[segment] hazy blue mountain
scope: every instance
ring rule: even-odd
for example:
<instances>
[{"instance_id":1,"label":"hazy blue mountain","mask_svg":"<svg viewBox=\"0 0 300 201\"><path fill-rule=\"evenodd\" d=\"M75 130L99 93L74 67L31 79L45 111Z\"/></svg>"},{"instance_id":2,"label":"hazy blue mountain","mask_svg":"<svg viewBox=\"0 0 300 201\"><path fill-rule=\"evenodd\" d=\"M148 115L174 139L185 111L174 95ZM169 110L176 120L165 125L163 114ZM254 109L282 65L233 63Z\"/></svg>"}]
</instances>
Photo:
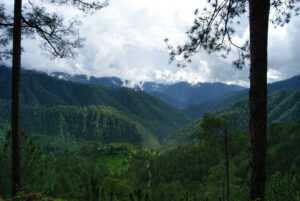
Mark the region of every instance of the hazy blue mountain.
<instances>
[{"instance_id":1,"label":"hazy blue mountain","mask_svg":"<svg viewBox=\"0 0 300 201\"><path fill-rule=\"evenodd\" d=\"M163 101L177 108L182 108L187 106L191 104L198 104L203 102L209 100L219 97L230 92L242 90L246 88L240 86L234 85L229 85L222 83L202 83L192 84L185 82L180 82L173 84L166 84L151 82L141 82L137 84L132 84L127 80L122 81L121 79L114 77L107 77L97 78L92 76L88 77L85 75L76 75L72 76L68 74L56 72L51 74L53 76L70 81L101 86L106 87L130 87L136 90L144 91L152 95L157 97Z\"/></svg>"},{"instance_id":2,"label":"hazy blue mountain","mask_svg":"<svg viewBox=\"0 0 300 201\"><path fill-rule=\"evenodd\" d=\"M206 112L214 112L222 108L231 104L239 99L244 97L248 97L249 91L250 90L246 89L245 90L234 92L229 93L215 99L210 100L204 102L200 104L192 104L188 106L182 110L184 113L192 118L199 118ZM274 91L282 89L293 89L300 88L300 74L289 79L269 84L268 85L268 93L274 92Z\"/></svg>"},{"instance_id":3,"label":"hazy blue mountain","mask_svg":"<svg viewBox=\"0 0 300 201\"><path fill-rule=\"evenodd\" d=\"M181 104L175 105L176 107L181 108L189 105L192 104L202 103L202 102L216 98L233 91L239 91L246 88L244 88L236 85L227 85L223 83L198 83L194 85L184 82L180 82L172 85L168 85L170 86L164 90L163 93L172 98L176 98Z\"/></svg>"},{"instance_id":4,"label":"hazy blue mountain","mask_svg":"<svg viewBox=\"0 0 300 201\"><path fill-rule=\"evenodd\" d=\"M277 82L276 82L269 84L268 85L268 91L269 93L280 89L291 89L300 88L300 74L295 76L294 76L288 79Z\"/></svg>"}]
</instances>

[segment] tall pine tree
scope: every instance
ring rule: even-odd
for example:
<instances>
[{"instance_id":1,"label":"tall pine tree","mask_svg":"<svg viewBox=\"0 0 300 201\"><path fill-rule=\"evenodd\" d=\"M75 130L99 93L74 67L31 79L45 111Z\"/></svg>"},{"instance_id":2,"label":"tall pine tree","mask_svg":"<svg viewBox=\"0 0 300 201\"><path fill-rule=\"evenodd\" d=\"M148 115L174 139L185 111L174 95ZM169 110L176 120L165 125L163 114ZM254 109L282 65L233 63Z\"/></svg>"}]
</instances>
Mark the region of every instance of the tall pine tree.
<instances>
[{"instance_id":1,"label":"tall pine tree","mask_svg":"<svg viewBox=\"0 0 300 201\"><path fill-rule=\"evenodd\" d=\"M248 200L254 200L258 198L262 201L264 200L266 176L266 129L267 121L266 117L267 91L267 54L268 30L270 7L275 8L274 15L271 21L273 24L282 26L290 21L291 17L298 14L299 9L296 4L300 0L208 0L209 8L205 8L201 14L198 9L195 12L195 20L193 25L187 32L188 40L184 45L173 48L166 39L167 44L170 51L170 60L173 61L179 56L184 59L178 62L178 66L185 66L187 62L191 62L191 57L196 53L202 50L206 50L209 54L213 52L225 58L228 56L233 48L238 49L238 58L232 63L238 68L242 68L246 65L246 61L250 56L250 86L249 97L250 119L249 129L250 131L250 145L249 162L250 168L249 181ZM240 17L249 12L250 38L250 45L247 40L243 46L239 46L231 39L235 31L235 26L238 26Z\"/></svg>"},{"instance_id":2,"label":"tall pine tree","mask_svg":"<svg viewBox=\"0 0 300 201\"><path fill-rule=\"evenodd\" d=\"M97 0L93 1L77 0L43 0L35 2L30 0L27 0L28 5L23 12L22 5L22 0L14 0L14 12L13 17L6 13L4 5L0 5L0 27L3 34L0 39L0 45L1 49L0 54L0 58L9 57L12 53L12 98L11 109L12 107L11 118L12 146L12 195L14 196L21 190L20 155L20 141L19 137L20 129L19 121L20 117L20 105L19 101L20 97L20 79L21 57L21 43L22 33L34 37L36 34L44 40L42 47L46 50L50 52L53 57L67 58L76 56L75 49L82 47L82 45L84 40L78 36L78 32L76 29L76 25L78 25L78 21L73 21L68 25L64 25L63 18L55 13L48 13L45 7L40 6L40 3L47 3L57 5L67 5L72 6L86 13L95 11L107 6L107 2L101 2ZM13 48L12 52L6 48L12 38L13 40Z\"/></svg>"}]
</instances>

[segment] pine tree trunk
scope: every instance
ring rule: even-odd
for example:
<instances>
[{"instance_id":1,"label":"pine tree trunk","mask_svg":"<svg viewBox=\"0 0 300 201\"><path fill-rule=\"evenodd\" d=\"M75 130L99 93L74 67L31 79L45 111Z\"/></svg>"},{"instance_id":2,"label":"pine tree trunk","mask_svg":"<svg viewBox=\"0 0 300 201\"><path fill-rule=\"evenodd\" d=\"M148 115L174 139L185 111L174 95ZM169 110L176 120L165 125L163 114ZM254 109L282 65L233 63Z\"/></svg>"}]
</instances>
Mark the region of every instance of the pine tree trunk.
<instances>
[{"instance_id":1,"label":"pine tree trunk","mask_svg":"<svg viewBox=\"0 0 300 201\"><path fill-rule=\"evenodd\" d=\"M260 201L264 201L266 174L266 141L267 113L266 109L267 105L267 54L268 32L270 0L249 0L250 4L250 59L251 63L250 68L250 88L249 95L250 103L249 107L250 113L250 121L249 125L250 131L250 145L249 164L250 168L249 179L248 200L254 200L260 197Z\"/></svg>"},{"instance_id":2,"label":"pine tree trunk","mask_svg":"<svg viewBox=\"0 0 300 201\"><path fill-rule=\"evenodd\" d=\"M229 188L230 190L229 181L229 159L228 144L228 133L226 129L224 131L225 136L224 137L225 149L226 165L226 199L227 201L231 200L229 198Z\"/></svg>"},{"instance_id":3,"label":"pine tree trunk","mask_svg":"<svg viewBox=\"0 0 300 201\"><path fill-rule=\"evenodd\" d=\"M12 94L11 109L12 107L11 116L11 121L12 143L12 195L15 196L20 190L21 185L20 166L20 139L19 135L20 131L19 121L20 113L20 106L19 102L20 96L20 78L21 56L21 14L22 0L15 0L14 11L14 17L13 40L13 51L12 74Z\"/></svg>"}]
</instances>

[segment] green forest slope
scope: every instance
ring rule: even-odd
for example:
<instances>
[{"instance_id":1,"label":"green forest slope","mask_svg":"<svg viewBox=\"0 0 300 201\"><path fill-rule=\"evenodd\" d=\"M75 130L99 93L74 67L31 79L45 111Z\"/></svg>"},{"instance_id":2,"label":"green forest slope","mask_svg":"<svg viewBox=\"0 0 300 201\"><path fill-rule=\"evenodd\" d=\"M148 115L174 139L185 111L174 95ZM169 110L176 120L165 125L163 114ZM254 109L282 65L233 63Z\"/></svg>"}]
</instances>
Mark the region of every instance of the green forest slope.
<instances>
[{"instance_id":1,"label":"green forest slope","mask_svg":"<svg viewBox=\"0 0 300 201\"><path fill-rule=\"evenodd\" d=\"M268 95L268 104L267 108L268 112L268 123L277 122L292 122L299 118L300 118L300 89L282 89L273 92ZM231 130L247 130L249 123L249 99L245 97L238 100L232 104L217 111L215 113L217 116L227 120L229 124ZM169 142L177 144L178 142L187 141L191 138L194 138L195 134L199 129L199 124L202 119L198 119L193 121L179 131L169 136Z\"/></svg>"},{"instance_id":2,"label":"green forest slope","mask_svg":"<svg viewBox=\"0 0 300 201\"><path fill-rule=\"evenodd\" d=\"M275 122L283 122L294 121L298 118L300 118L300 89L282 89L272 93L268 95L267 115L268 123ZM231 129L238 130L243 130L248 128L249 116L249 102L248 98L243 98L227 107L216 112L216 115L227 120L229 122Z\"/></svg>"},{"instance_id":3,"label":"green forest slope","mask_svg":"<svg viewBox=\"0 0 300 201\"><path fill-rule=\"evenodd\" d=\"M192 104L188 106L182 110L185 114L194 119L200 118L204 113L209 112L215 112L235 102L241 98L244 97L248 97L249 91L248 89L236 92L232 92L225 95L212 100L207 101L200 104ZM300 88L300 75L298 75L286 80L281 81L269 84L268 85L268 93L271 93L278 90L283 89L293 89Z\"/></svg>"},{"instance_id":4,"label":"green forest slope","mask_svg":"<svg viewBox=\"0 0 300 201\"><path fill-rule=\"evenodd\" d=\"M28 133L37 132L40 134L59 135L63 133L77 136L81 135L81 139L85 136L93 136L98 139L104 139L102 135L96 137L95 136L104 131L88 131L83 128L78 130L76 126L80 125L84 128L90 120L90 115L101 116L103 113L106 122L111 122L103 125L109 127L109 125L124 125L128 123L128 128L133 126L143 138L151 138L153 142L158 140L162 141L169 133L181 127L189 122L189 118L173 107L166 104L158 99L140 91L136 91L125 88L116 88L114 89L74 83L51 77L45 74L31 71L23 71L21 75L21 98L22 120L23 128L28 130ZM10 118L9 108L11 81L11 69L1 66L0 71L0 109L0 129L7 128ZM64 121L60 121L62 125L52 124L51 122L64 118ZM83 122L71 123L75 118ZM127 133L128 131L111 131L120 134L123 132ZM116 138L125 140L125 136ZM43 118L39 118L42 116L39 112L44 113ZM91 128L96 128L96 123ZM98 119L98 125L102 122ZM110 135L117 136L111 132ZM129 138L132 133L128 133ZM110 119L119 119L117 120L108 120ZM107 142L112 140L103 140ZM91 112L94 107L95 111ZM79 134L80 130L83 133ZM110 138L115 140L115 137Z\"/></svg>"}]
</instances>

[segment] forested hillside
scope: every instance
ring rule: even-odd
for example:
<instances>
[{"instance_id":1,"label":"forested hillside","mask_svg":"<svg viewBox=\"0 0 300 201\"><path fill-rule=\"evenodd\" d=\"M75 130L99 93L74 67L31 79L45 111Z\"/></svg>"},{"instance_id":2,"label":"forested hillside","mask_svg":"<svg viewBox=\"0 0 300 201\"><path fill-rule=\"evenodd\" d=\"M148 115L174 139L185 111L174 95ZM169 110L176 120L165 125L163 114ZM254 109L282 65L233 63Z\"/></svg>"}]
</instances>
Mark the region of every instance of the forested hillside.
<instances>
[{"instance_id":1,"label":"forested hillside","mask_svg":"<svg viewBox=\"0 0 300 201\"><path fill-rule=\"evenodd\" d=\"M156 98L149 95L143 92L125 88L118 88L114 89L74 83L51 77L45 74L38 73L31 71L22 71L21 100L22 121L24 124L24 128L31 132L39 132L38 134L44 134L40 132L46 132L45 134L62 134L62 132L73 133L77 129L75 124L70 124L71 119L75 119L79 116L87 116L87 107L94 105L99 109L99 105L112 107L105 111L111 111L119 120L115 122L112 120L107 124L114 125L118 122L136 122L128 127L135 125L135 129L140 131L144 129L148 137L154 139L162 141L168 133L186 124L190 120L179 111ZM3 86L0 90L0 107L3 111L0 115L0 128L8 124L10 117L9 107L11 80L11 73L10 68L0 67L0 85ZM98 131L94 131L93 126L90 131L82 129L81 136L95 136ZM52 120L57 120L62 117L65 118L67 122L61 121L63 131L57 124L51 124ZM90 121L89 117L78 119L83 129L86 121ZM41 115L39 112L47 114L44 118L36 118ZM97 112L97 108L94 112L99 116L101 112ZM96 139L102 138L97 135ZM119 118L121 113L123 118ZM34 117L30 114L36 114ZM146 136L140 132L140 135ZM104 117L109 119L111 117ZM100 124L101 120L97 123ZM123 120L127 118L127 121ZM51 127L51 129L45 129Z\"/></svg>"},{"instance_id":2,"label":"forested hillside","mask_svg":"<svg viewBox=\"0 0 300 201\"><path fill-rule=\"evenodd\" d=\"M201 119L195 120L183 128L180 128L190 121L184 114L156 98L142 92L124 88L109 88L73 83L30 71L22 71L21 104L21 125L24 130L21 134L22 140L22 153L23 191L24 195L20 195L20 201L35 197L40 200L48 196L70 201L89 201L102 200L125 201L139 199L153 201L203 201L224 200L225 178L225 156L223 138L199 138ZM268 175L266 201L283 200L297 200L300 196L296 188L299 184L299 139L300 89L293 89L298 83L293 81L269 86L271 92L268 97ZM220 99L224 103L233 103L215 112L217 116L226 119L229 124L229 148L230 198L234 201L245 201L247 192L248 164L248 100L243 91ZM9 83L10 69L1 67L0 79L1 88L0 111L0 178L0 196L7 199L10 194L10 170L6 164L11 164L10 151L10 110ZM28 194L36 191L43 195ZM295 192L286 195L287 191Z\"/></svg>"},{"instance_id":3,"label":"forested hillside","mask_svg":"<svg viewBox=\"0 0 300 201\"><path fill-rule=\"evenodd\" d=\"M268 123L277 122L292 122L299 118L300 118L300 88L296 89L283 89L273 92L268 95ZM228 121L231 130L247 130L249 123L249 99L245 97L238 100L230 105L219 110L215 112L216 115ZM177 142L182 142L185 138L185 141L195 137L195 133L199 130L199 123L201 120L201 118L193 121L181 130L173 134L169 138L172 143Z\"/></svg>"},{"instance_id":4,"label":"forested hillside","mask_svg":"<svg viewBox=\"0 0 300 201\"><path fill-rule=\"evenodd\" d=\"M45 74L38 73L31 71L22 71L21 101L22 119L23 128L30 133L51 136L68 136L75 139L98 140L102 142L132 142L150 147L157 147L159 142L166 142L166 136L170 140L176 139L181 131L175 131L185 125L190 120L177 110L157 99L141 91L136 91L125 88L109 88L73 83L55 78L50 77ZM210 102L203 103L201 107L193 108L193 106L186 108L185 112L193 117L196 113L201 114L206 111L214 111L219 110L216 114L223 118L229 120L231 127L237 129L245 129L248 125L248 108L247 91L241 91L220 98ZM269 122L278 121L292 121L299 116L299 90L284 90L276 91L278 89L285 88L297 88L299 85L300 75L290 79L269 85L269 91L274 93L269 94L268 116ZM5 67L0 67L0 81L1 87L0 100L0 129L5 130L9 127L10 112L8 103L10 94L10 69ZM192 123L182 130L189 132L193 132L198 124L199 120ZM219 109L235 101L235 103L221 110ZM192 115L186 112L192 108L193 113ZM104 135L112 135L105 139ZM71 123L75 120L78 123ZM128 135L128 139L124 136Z\"/></svg>"},{"instance_id":5,"label":"forested hillside","mask_svg":"<svg viewBox=\"0 0 300 201\"><path fill-rule=\"evenodd\" d=\"M104 143L102 144L117 143L130 143L138 145L143 145L143 147L156 147L160 144L155 137L144 127L139 123L129 118L125 114L110 107L104 106L89 106L85 107L73 106L57 106L53 107L39 107L36 109L30 108L26 108L22 114L22 128L32 134L39 134L43 140L43 136L47 136L45 140L52 139L47 137L51 136L53 139L62 138L70 141L74 140L79 142L90 141L96 141Z\"/></svg>"},{"instance_id":6,"label":"forested hillside","mask_svg":"<svg viewBox=\"0 0 300 201\"><path fill-rule=\"evenodd\" d=\"M276 91L268 95L268 104L267 108L268 114L267 119L268 117L268 123L277 122L292 122L299 118L300 118L300 88L298 89L291 89L287 90L283 89ZM236 129L239 130L247 128L249 120L249 108L248 99L244 98L225 108L220 110L216 114L220 117L226 119L229 123L232 129Z\"/></svg>"}]
</instances>

